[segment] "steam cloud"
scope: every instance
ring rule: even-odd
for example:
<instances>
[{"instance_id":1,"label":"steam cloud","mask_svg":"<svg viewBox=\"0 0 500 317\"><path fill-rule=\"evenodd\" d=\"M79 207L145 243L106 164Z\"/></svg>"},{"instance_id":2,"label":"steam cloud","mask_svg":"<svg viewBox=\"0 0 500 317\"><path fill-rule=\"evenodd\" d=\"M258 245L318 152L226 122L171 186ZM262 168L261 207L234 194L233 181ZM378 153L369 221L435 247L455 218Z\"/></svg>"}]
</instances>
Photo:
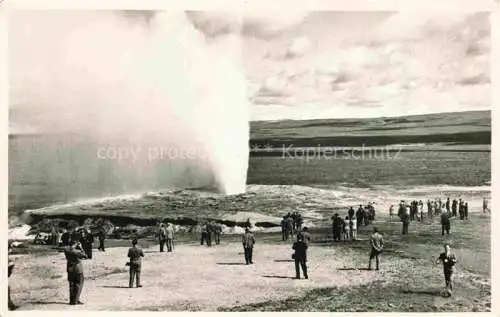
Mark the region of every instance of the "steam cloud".
<instances>
[{"instance_id":1,"label":"steam cloud","mask_svg":"<svg viewBox=\"0 0 500 317\"><path fill-rule=\"evenodd\" d=\"M238 35L242 24L237 19L225 24L223 34L215 39L210 38L196 26L197 15L168 12L131 12L80 12L76 13L66 12L37 13L23 12L11 17L9 54L10 58L10 125L31 129L43 136L43 141L14 140L10 143L11 183L36 178L50 186L61 187L60 191L73 191L68 195L74 197L116 194L136 191L162 189L171 186L214 186L226 195L245 191L248 162L249 123L246 79L238 64L241 45ZM115 157L119 151L127 158ZM86 184L84 188L75 183Z\"/></svg>"}]
</instances>

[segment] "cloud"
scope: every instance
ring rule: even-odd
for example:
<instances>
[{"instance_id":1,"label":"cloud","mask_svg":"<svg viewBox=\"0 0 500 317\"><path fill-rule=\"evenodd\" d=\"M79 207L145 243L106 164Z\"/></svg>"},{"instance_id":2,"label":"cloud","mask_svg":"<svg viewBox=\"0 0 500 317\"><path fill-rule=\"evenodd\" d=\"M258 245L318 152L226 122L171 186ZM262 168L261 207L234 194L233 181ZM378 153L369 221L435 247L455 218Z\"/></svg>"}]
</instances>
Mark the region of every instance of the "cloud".
<instances>
[{"instance_id":1,"label":"cloud","mask_svg":"<svg viewBox=\"0 0 500 317\"><path fill-rule=\"evenodd\" d=\"M306 37L302 36L304 37L301 37L295 38L293 42L286 52L286 58L294 58L302 56L307 53L307 51L311 48L311 44L310 40Z\"/></svg>"},{"instance_id":2,"label":"cloud","mask_svg":"<svg viewBox=\"0 0 500 317\"><path fill-rule=\"evenodd\" d=\"M479 75L464 78L458 81L457 80L457 84L465 86L470 85L488 84L490 83L490 79L484 74L477 74Z\"/></svg>"},{"instance_id":3,"label":"cloud","mask_svg":"<svg viewBox=\"0 0 500 317\"><path fill-rule=\"evenodd\" d=\"M260 12L220 12L198 11L188 11L186 14L195 27L209 37L216 37L232 33L237 33L244 36L262 38L271 38L279 36L285 31L303 22L308 14L307 12L288 12L280 13L264 11Z\"/></svg>"}]
</instances>

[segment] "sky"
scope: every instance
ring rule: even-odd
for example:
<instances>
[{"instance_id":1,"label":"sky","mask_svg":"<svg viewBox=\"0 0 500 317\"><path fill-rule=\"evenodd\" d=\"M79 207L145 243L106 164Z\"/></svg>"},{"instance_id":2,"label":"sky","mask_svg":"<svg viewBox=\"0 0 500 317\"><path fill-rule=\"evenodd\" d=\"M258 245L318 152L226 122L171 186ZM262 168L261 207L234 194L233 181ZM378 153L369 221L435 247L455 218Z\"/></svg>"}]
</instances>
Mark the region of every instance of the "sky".
<instances>
[{"instance_id":1,"label":"sky","mask_svg":"<svg viewBox=\"0 0 500 317\"><path fill-rule=\"evenodd\" d=\"M405 12L398 13L382 12L312 12L304 15L299 22L285 28L278 34L245 34L243 55L244 66L251 89L251 116L253 120L333 118L395 116L430 113L490 109L490 84L489 63L490 47L489 14Z\"/></svg>"},{"instance_id":2,"label":"sky","mask_svg":"<svg viewBox=\"0 0 500 317\"><path fill-rule=\"evenodd\" d=\"M431 113L490 109L490 92L491 88L489 68L490 50L489 13L439 12L332 12L258 12L254 13L200 12L188 12L189 21L206 37L207 43L225 41L232 44L226 47L239 51L238 60L247 82L250 120L263 120L334 118L396 116ZM22 36L30 31L30 21L15 20L10 25L11 44L9 48L11 63L26 64L29 58L20 53L23 48ZM87 23L84 16L74 12L67 16L65 24L73 23L75 28ZM11 100L11 128L16 126L16 108L23 100ZM47 34L68 33L67 28L47 24ZM58 47L49 48L40 40L40 50L50 52ZM149 14L145 13L138 23L145 23ZM30 54L30 60L38 56Z\"/></svg>"}]
</instances>

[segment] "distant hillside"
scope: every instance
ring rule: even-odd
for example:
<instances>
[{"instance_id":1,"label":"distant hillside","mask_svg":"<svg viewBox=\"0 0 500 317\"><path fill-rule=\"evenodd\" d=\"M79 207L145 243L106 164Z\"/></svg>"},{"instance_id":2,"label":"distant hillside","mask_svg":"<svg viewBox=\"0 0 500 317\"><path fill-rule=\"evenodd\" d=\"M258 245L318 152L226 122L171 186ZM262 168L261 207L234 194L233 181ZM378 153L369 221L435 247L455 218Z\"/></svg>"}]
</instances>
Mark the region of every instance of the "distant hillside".
<instances>
[{"instance_id":1,"label":"distant hillside","mask_svg":"<svg viewBox=\"0 0 500 317\"><path fill-rule=\"evenodd\" d=\"M375 146L393 144L412 144L417 143L459 145L491 145L491 111L471 111L469 112L444 113L390 118L386 117L362 119L328 119L306 120L260 121L251 122L251 145L278 146L293 144L295 146L315 146L319 144L323 146Z\"/></svg>"}]
</instances>

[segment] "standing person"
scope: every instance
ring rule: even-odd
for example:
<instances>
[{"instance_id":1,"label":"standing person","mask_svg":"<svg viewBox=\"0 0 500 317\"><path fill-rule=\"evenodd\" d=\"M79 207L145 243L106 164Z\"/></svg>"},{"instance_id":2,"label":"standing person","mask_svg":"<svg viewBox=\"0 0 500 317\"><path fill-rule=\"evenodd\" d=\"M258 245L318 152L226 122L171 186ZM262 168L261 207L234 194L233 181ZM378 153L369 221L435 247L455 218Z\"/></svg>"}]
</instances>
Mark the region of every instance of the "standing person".
<instances>
[{"instance_id":1,"label":"standing person","mask_svg":"<svg viewBox=\"0 0 500 317\"><path fill-rule=\"evenodd\" d=\"M352 241L356 241L357 239L357 220L355 217L351 219L349 225L350 223L350 237Z\"/></svg>"},{"instance_id":2,"label":"standing person","mask_svg":"<svg viewBox=\"0 0 500 317\"><path fill-rule=\"evenodd\" d=\"M356 212L357 223L357 227L360 227L363 222L363 215L364 211L363 210L362 205L359 205L359 207Z\"/></svg>"},{"instance_id":3,"label":"standing person","mask_svg":"<svg viewBox=\"0 0 500 317\"><path fill-rule=\"evenodd\" d=\"M10 285L8 285L8 309L11 310L15 310L18 308L13 302L11 298L10 287ZM9 279L13 271L15 264L9 256L8 263L8 277ZM8 251L9 253L12 251L10 243L8 247Z\"/></svg>"},{"instance_id":4,"label":"standing person","mask_svg":"<svg viewBox=\"0 0 500 317\"><path fill-rule=\"evenodd\" d=\"M453 287L452 284L452 277L454 269L454 265L457 263L456 256L451 251L449 244L444 244L444 252L440 254L440 255L436 261L436 264L442 263L443 265L443 271L445 279L445 283L448 294L449 295L451 296Z\"/></svg>"},{"instance_id":5,"label":"standing person","mask_svg":"<svg viewBox=\"0 0 500 317\"><path fill-rule=\"evenodd\" d=\"M303 240L303 241L308 247L311 240L311 235L307 227L304 227L302 230L298 235L302 236Z\"/></svg>"},{"instance_id":6,"label":"standing person","mask_svg":"<svg viewBox=\"0 0 500 317\"><path fill-rule=\"evenodd\" d=\"M449 217L447 213L442 213L441 215L441 219L442 235L444 235L445 230L448 236L450 234L450 230L451 224Z\"/></svg>"},{"instance_id":7,"label":"standing person","mask_svg":"<svg viewBox=\"0 0 500 317\"><path fill-rule=\"evenodd\" d=\"M160 252L164 252L164 246L166 242L166 231L164 223L161 223L160 226L158 234L158 238L160 250Z\"/></svg>"},{"instance_id":8,"label":"standing person","mask_svg":"<svg viewBox=\"0 0 500 317\"><path fill-rule=\"evenodd\" d=\"M81 260L87 258L78 239L72 239L69 244L63 248L65 256L67 263L67 273L69 285L69 305L81 305L84 303L80 301L80 296L83 288L84 280L84 273L83 266Z\"/></svg>"},{"instance_id":9,"label":"standing person","mask_svg":"<svg viewBox=\"0 0 500 317\"><path fill-rule=\"evenodd\" d=\"M247 218L247 221L245 223L245 228L251 229L252 225L249 218Z\"/></svg>"},{"instance_id":10,"label":"standing person","mask_svg":"<svg viewBox=\"0 0 500 317\"><path fill-rule=\"evenodd\" d=\"M288 239L287 221L287 219L285 215L281 221L282 240L283 241L289 240Z\"/></svg>"},{"instance_id":11,"label":"standing person","mask_svg":"<svg viewBox=\"0 0 500 317\"><path fill-rule=\"evenodd\" d=\"M343 221L339 216L337 212L333 217L332 220L333 236L333 240L336 241L340 241L341 237L341 232L343 224Z\"/></svg>"},{"instance_id":12,"label":"standing person","mask_svg":"<svg viewBox=\"0 0 500 317\"><path fill-rule=\"evenodd\" d=\"M456 217L457 215L457 205L458 203L456 199L454 199L452 203L452 213L453 217Z\"/></svg>"},{"instance_id":13,"label":"standing person","mask_svg":"<svg viewBox=\"0 0 500 317\"><path fill-rule=\"evenodd\" d=\"M446 209L447 213L450 213L450 199L448 196L446 203Z\"/></svg>"},{"instance_id":14,"label":"standing person","mask_svg":"<svg viewBox=\"0 0 500 317\"><path fill-rule=\"evenodd\" d=\"M202 246L207 239L207 233L208 227L207 229L207 224L205 221L201 226L201 243L200 243Z\"/></svg>"},{"instance_id":15,"label":"standing person","mask_svg":"<svg viewBox=\"0 0 500 317\"><path fill-rule=\"evenodd\" d=\"M165 228L166 234L166 240L167 252L172 252L173 250L174 231L172 224L168 223L166 229Z\"/></svg>"},{"instance_id":16,"label":"standing person","mask_svg":"<svg viewBox=\"0 0 500 317\"><path fill-rule=\"evenodd\" d=\"M389 212L390 222L392 222L392 220L394 213L394 205L391 205L389 209Z\"/></svg>"},{"instance_id":17,"label":"standing person","mask_svg":"<svg viewBox=\"0 0 500 317\"><path fill-rule=\"evenodd\" d=\"M299 265L302 269L302 271L305 279L308 279L307 267L306 262L307 264L307 249L308 247L304 241L304 237L303 236L299 234L297 237L297 241L293 243L292 249L295 250L295 251L292 257L295 261L295 265L296 279L300 279L300 270Z\"/></svg>"},{"instance_id":18,"label":"standing person","mask_svg":"<svg viewBox=\"0 0 500 317\"><path fill-rule=\"evenodd\" d=\"M287 234L289 239L293 239L293 220L291 216L288 216L287 219Z\"/></svg>"},{"instance_id":19,"label":"standing person","mask_svg":"<svg viewBox=\"0 0 500 317\"><path fill-rule=\"evenodd\" d=\"M461 219L462 221L464 217L463 206L463 202L461 198L460 197L458 206L459 212L460 221Z\"/></svg>"},{"instance_id":20,"label":"standing person","mask_svg":"<svg viewBox=\"0 0 500 317\"><path fill-rule=\"evenodd\" d=\"M297 228L297 232L300 232L302 230L303 220L302 216L301 214L297 212L296 220Z\"/></svg>"},{"instance_id":21,"label":"standing person","mask_svg":"<svg viewBox=\"0 0 500 317\"><path fill-rule=\"evenodd\" d=\"M465 220L468 220L468 202L465 202L464 205L464 216Z\"/></svg>"},{"instance_id":22,"label":"standing person","mask_svg":"<svg viewBox=\"0 0 500 317\"><path fill-rule=\"evenodd\" d=\"M371 249L371 250L368 269L371 270L372 266L372 261L374 257L376 260L376 270L379 270L379 257L382 251L384 246L384 242L383 237L378 231L378 230L375 226L373 229L373 233L370 239Z\"/></svg>"},{"instance_id":23,"label":"standing person","mask_svg":"<svg viewBox=\"0 0 500 317\"><path fill-rule=\"evenodd\" d=\"M82 231L81 241L82 247L86 255L87 259L92 259L92 250L93 246L94 238L89 229L87 228L83 228Z\"/></svg>"},{"instance_id":24,"label":"standing person","mask_svg":"<svg viewBox=\"0 0 500 317\"><path fill-rule=\"evenodd\" d=\"M354 217L355 213L354 208L351 206L348 211L348 215L349 219L352 219Z\"/></svg>"},{"instance_id":25,"label":"standing person","mask_svg":"<svg viewBox=\"0 0 500 317\"><path fill-rule=\"evenodd\" d=\"M215 229L214 233L215 243L216 245L220 245L220 238L222 231L222 226L219 224L215 224Z\"/></svg>"},{"instance_id":26,"label":"standing person","mask_svg":"<svg viewBox=\"0 0 500 317\"><path fill-rule=\"evenodd\" d=\"M430 200L427 200L427 205L428 217L431 218L432 216L432 205Z\"/></svg>"},{"instance_id":27,"label":"standing person","mask_svg":"<svg viewBox=\"0 0 500 317\"><path fill-rule=\"evenodd\" d=\"M344 242L350 240L350 231L349 218L350 217L346 216L343 225L343 238Z\"/></svg>"},{"instance_id":28,"label":"standing person","mask_svg":"<svg viewBox=\"0 0 500 317\"><path fill-rule=\"evenodd\" d=\"M105 230L104 228L100 228L98 234L98 239L99 243L98 250L104 252L105 250L105 237L106 235Z\"/></svg>"},{"instance_id":29,"label":"standing person","mask_svg":"<svg viewBox=\"0 0 500 317\"><path fill-rule=\"evenodd\" d=\"M485 212L489 211L488 204L488 202L486 198L483 198L483 213L487 213Z\"/></svg>"},{"instance_id":30,"label":"standing person","mask_svg":"<svg viewBox=\"0 0 500 317\"><path fill-rule=\"evenodd\" d=\"M402 230L402 235L407 235L408 233L409 226L410 220L410 210L409 206L403 206L403 213L401 214Z\"/></svg>"},{"instance_id":31,"label":"standing person","mask_svg":"<svg viewBox=\"0 0 500 317\"><path fill-rule=\"evenodd\" d=\"M245 228L245 233L242 237L242 242L244 250L246 264L253 264L252 257L253 259L253 247L255 243L255 240L253 234L251 233L249 228Z\"/></svg>"},{"instance_id":32,"label":"standing person","mask_svg":"<svg viewBox=\"0 0 500 317\"><path fill-rule=\"evenodd\" d=\"M207 246L210 247L212 246L212 239L214 232L213 222L211 221L207 223L207 231L206 236Z\"/></svg>"},{"instance_id":33,"label":"standing person","mask_svg":"<svg viewBox=\"0 0 500 317\"><path fill-rule=\"evenodd\" d=\"M420 221L423 222L424 216L423 217L424 213L424 205L421 199L418 204L418 209L420 216Z\"/></svg>"},{"instance_id":34,"label":"standing person","mask_svg":"<svg viewBox=\"0 0 500 317\"><path fill-rule=\"evenodd\" d=\"M132 248L129 248L127 256L129 259L129 288L133 288L134 278L136 282L136 287L138 288L142 287L140 281L142 262L142 257L144 257L144 254L141 248L137 247L138 241L137 239L132 239Z\"/></svg>"}]
</instances>

